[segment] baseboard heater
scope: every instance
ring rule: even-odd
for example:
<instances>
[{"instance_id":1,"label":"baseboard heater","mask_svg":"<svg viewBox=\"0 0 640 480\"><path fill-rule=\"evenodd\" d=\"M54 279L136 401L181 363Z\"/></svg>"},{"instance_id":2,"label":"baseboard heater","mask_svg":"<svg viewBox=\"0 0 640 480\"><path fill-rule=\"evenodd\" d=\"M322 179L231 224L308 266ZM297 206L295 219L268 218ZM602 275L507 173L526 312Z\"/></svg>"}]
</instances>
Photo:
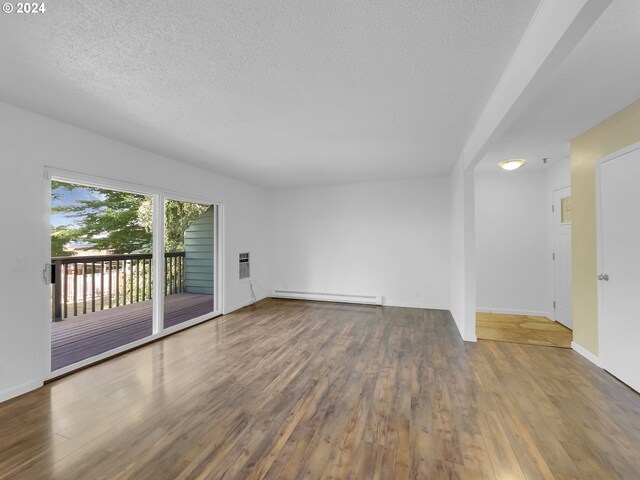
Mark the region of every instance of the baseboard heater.
<instances>
[{"instance_id":1,"label":"baseboard heater","mask_svg":"<svg viewBox=\"0 0 640 480\"><path fill-rule=\"evenodd\" d=\"M339 294L333 293L307 292L284 290L275 290L271 293L273 298L308 300L345 303L350 303L376 305L382 305L382 296L368 295Z\"/></svg>"}]
</instances>

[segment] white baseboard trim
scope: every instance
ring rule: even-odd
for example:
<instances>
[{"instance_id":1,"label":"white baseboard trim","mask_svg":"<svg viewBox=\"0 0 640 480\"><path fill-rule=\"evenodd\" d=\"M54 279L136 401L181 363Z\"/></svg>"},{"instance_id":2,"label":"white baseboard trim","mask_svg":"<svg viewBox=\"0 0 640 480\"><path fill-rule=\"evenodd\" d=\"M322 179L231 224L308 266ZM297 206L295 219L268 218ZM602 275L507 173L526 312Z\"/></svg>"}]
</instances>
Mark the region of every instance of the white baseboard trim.
<instances>
[{"instance_id":1,"label":"white baseboard trim","mask_svg":"<svg viewBox=\"0 0 640 480\"><path fill-rule=\"evenodd\" d=\"M463 335L462 337L465 342L477 342L477 337L474 333L473 335Z\"/></svg>"},{"instance_id":2,"label":"white baseboard trim","mask_svg":"<svg viewBox=\"0 0 640 480\"><path fill-rule=\"evenodd\" d=\"M0 392L0 403L1 403L10 399L24 394L43 386L43 381L33 381L27 382L7 389Z\"/></svg>"},{"instance_id":3,"label":"white baseboard trim","mask_svg":"<svg viewBox=\"0 0 640 480\"><path fill-rule=\"evenodd\" d=\"M484 313L507 314L513 315L536 316L545 317L553 321L553 316L548 312L528 310L509 309L495 308L483 307L479 307L475 309L479 313Z\"/></svg>"},{"instance_id":4,"label":"white baseboard trim","mask_svg":"<svg viewBox=\"0 0 640 480\"><path fill-rule=\"evenodd\" d=\"M595 365L601 368L603 368L600 361L599 357L595 355L574 341L572 341L571 344L572 349L588 360Z\"/></svg>"},{"instance_id":5,"label":"white baseboard trim","mask_svg":"<svg viewBox=\"0 0 640 480\"><path fill-rule=\"evenodd\" d=\"M298 295L294 297L287 295L276 295L274 290L273 298L280 298L304 300L317 301L325 301L343 303L349 303L364 304L379 305L391 307L396 307L417 309L440 310L449 310L449 306L440 304L423 304L407 302L398 302L385 300L384 297L379 297L382 299L382 303L375 303L355 301L357 296L350 297L350 300L336 299L327 299L330 297L323 294L323 299L311 298L307 298L307 296Z\"/></svg>"},{"instance_id":6,"label":"white baseboard trim","mask_svg":"<svg viewBox=\"0 0 640 480\"><path fill-rule=\"evenodd\" d=\"M382 296L376 295L364 295L344 294L334 293L310 292L283 290L277 289L279 290L273 290L272 295L273 298L305 300L320 301L346 303L350 303L376 305L383 305Z\"/></svg>"}]
</instances>

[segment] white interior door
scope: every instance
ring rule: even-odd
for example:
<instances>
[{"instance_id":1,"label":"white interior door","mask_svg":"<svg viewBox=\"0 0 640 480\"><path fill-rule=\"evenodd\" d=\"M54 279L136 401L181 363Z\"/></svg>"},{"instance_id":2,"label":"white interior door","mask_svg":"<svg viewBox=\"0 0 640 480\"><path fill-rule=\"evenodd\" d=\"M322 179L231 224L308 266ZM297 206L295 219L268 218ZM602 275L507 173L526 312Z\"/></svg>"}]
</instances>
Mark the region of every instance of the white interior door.
<instances>
[{"instance_id":1,"label":"white interior door","mask_svg":"<svg viewBox=\"0 0 640 480\"><path fill-rule=\"evenodd\" d=\"M554 191L554 310L555 320L572 329L572 303L571 270L571 210L570 205L571 195L570 186L562 189Z\"/></svg>"},{"instance_id":2,"label":"white interior door","mask_svg":"<svg viewBox=\"0 0 640 480\"><path fill-rule=\"evenodd\" d=\"M640 310L640 220L636 210L640 203L640 147L636 145L636 149L599 163L598 168L598 218L599 222L598 249L598 259L600 359L604 368L634 389L640 391L640 322L638 318Z\"/></svg>"}]
</instances>

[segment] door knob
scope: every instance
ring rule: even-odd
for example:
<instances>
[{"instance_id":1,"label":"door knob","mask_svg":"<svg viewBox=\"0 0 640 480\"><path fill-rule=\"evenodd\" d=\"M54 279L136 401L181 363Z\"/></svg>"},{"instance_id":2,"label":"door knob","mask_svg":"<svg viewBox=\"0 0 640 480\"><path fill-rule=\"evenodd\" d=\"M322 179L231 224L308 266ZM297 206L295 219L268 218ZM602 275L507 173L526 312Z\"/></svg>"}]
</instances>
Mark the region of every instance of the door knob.
<instances>
[{"instance_id":1,"label":"door knob","mask_svg":"<svg viewBox=\"0 0 640 480\"><path fill-rule=\"evenodd\" d=\"M599 274L597 278L602 281L609 281L609 277L608 274Z\"/></svg>"}]
</instances>

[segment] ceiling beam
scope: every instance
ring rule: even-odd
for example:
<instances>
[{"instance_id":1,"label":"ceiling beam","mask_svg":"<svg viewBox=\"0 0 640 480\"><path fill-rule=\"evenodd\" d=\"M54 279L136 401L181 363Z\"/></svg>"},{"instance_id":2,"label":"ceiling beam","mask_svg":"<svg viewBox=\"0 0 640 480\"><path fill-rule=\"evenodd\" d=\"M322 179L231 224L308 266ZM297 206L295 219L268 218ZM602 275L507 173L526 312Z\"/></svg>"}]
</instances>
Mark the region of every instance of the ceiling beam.
<instances>
[{"instance_id":1,"label":"ceiling beam","mask_svg":"<svg viewBox=\"0 0 640 480\"><path fill-rule=\"evenodd\" d=\"M542 0L522 39L489 99L465 144L461 154L466 170L474 168L495 142L511 124L522 110L542 89L550 77L606 9L612 0Z\"/></svg>"}]
</instances>

